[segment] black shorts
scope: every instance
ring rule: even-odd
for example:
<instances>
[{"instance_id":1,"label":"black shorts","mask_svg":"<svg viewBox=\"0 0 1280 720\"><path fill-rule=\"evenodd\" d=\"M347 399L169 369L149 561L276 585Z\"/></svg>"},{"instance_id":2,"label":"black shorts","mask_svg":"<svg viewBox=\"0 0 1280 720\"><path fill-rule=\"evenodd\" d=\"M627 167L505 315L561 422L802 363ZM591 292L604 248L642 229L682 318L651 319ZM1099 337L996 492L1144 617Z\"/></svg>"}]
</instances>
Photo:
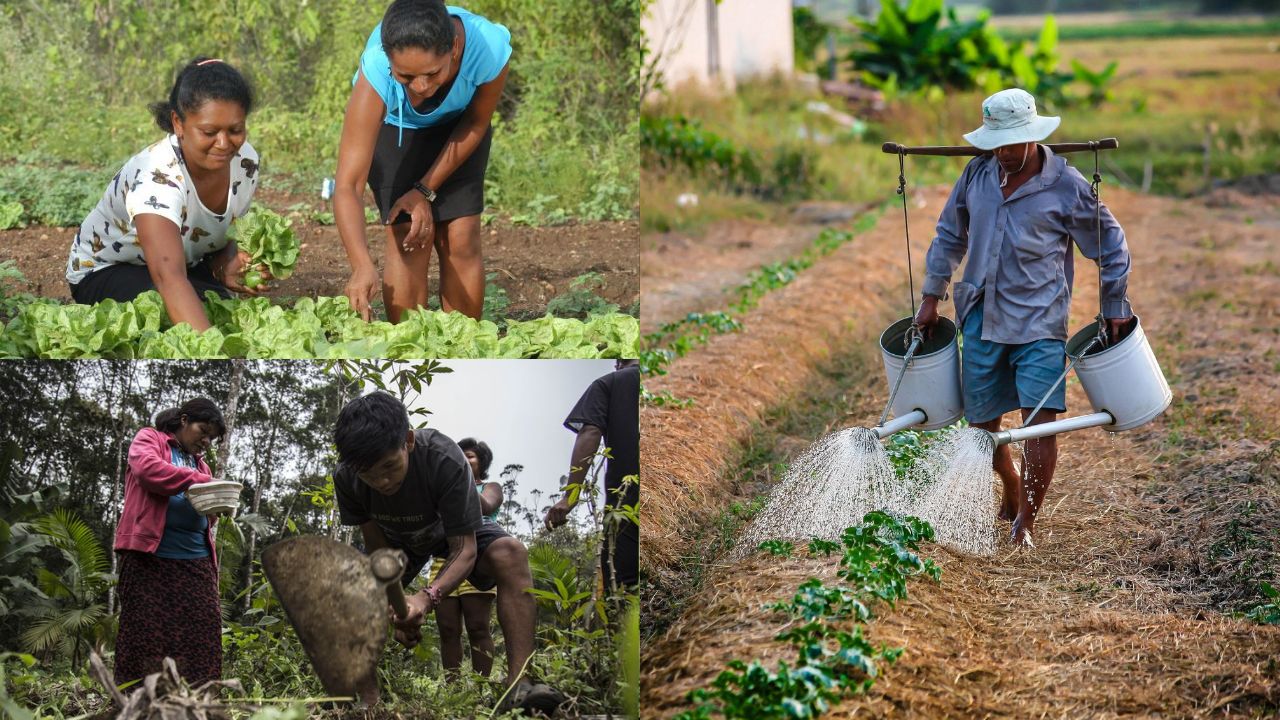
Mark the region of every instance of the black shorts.
<instances>
[{"instance_id":1,"label":"black shorts","mask_svg":"<svg viewBox=\"0 0 1280 720\"><path fill-rule=\"evenodd\" d=\"M123 263L108 266L94 271L83 277L79 283L69 285L72 298L79 304L94 304L106 299L111 299L121 302L132 300L144 292L156 289L147 266ZM208 259L187 270L187 276L199 298L203 301L205 291L211 290L224 298L231 298L231 292L213 277Z\"/></svg>"},{"instance_id":2,"label":"black shorts","mask_svg":"<svg viewBox=\"0 0 1280 720\"><path fill-rule=\"evenodd\" d=\"M446 539L426 554L420 556L407 551L408 561L402 580L402 585L407 588L433 557L448 557L448 545ZM476 557L478 561L493 542L504 537L513 537L495 522L485 520L476 533ZM476 566L466 578L473 586L480 590L490 590L496 586L496 578L483 573Z\"/></svg>"},{"instance_id":3,"label":"black shorts","mask_svg":"<svg viewBox=\"0 0 1280 720\"><path fill-rule=\"evenodd\" d=\"M387 223L389 210L401 196L413 189L414 183L420 181L441 152L457 124L456 120L447 124L420 129L402 128L386 123L382 125L376 144L369 173L368 183L374 195L382 222ZM487 168L493 131L490 125L479 144L468 158L436 190L437 198L432 205L435 222L444 222L461 217L479 215L484 208L484 179ZM407 213L401 213L396 223L411 221Z\"/></svg>"}]
</instances>

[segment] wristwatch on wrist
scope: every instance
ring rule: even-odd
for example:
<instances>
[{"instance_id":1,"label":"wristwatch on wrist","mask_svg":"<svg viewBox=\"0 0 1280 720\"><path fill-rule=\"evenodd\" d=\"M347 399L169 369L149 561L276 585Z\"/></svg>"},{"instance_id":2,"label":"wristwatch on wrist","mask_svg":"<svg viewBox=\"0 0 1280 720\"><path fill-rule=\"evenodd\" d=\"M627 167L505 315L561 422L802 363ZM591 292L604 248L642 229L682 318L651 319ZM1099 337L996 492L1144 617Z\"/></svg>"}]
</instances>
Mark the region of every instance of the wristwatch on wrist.
<instances>
[{"instance_id":1,"label":"wristwatch on wrist","mask_svg":"<svg viewBox=\"0 0 1280 720\"><path fill-rule=\"evenodd\" d=\"M429 202L434 202L437 196L435 191L427 187L420 182L415 182L412 187L420 192L427 200Z\"/></svg>"}]
</instances>

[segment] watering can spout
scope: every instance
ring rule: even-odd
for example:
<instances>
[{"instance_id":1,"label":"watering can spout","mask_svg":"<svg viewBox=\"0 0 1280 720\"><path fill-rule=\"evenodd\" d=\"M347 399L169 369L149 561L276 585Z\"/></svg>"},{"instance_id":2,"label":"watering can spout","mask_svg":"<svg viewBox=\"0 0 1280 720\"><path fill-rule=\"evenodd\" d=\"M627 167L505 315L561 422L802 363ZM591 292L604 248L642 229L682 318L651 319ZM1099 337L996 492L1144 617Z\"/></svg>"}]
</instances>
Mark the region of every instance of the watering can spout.
<instances>
[{"instance_id":1,"label":"watering can spout","mask_svg":"<svg viewBox=\"0 0 1280 720\"><path fill-rule=\"evenodd\" d=\"M1115 424L1115 419L1110 412L1105 411L1025 427L999 431L991 434L994 443L997 447L1015 442L1041 438L1066 432L1089 428Z\"/></svg>"},{"instance_id":2,"label":"watering can spout","mask_svg":"<svg viewBox=\"0 0 1280 720\"><path fill-rule=\"evenodd\" d=\"M926 424L928 418L925 412L919 408L912 411L887 422L883 425L872 428L878 438L882 440L896 433L914 426Z\"/></svg>"}]
</instances>

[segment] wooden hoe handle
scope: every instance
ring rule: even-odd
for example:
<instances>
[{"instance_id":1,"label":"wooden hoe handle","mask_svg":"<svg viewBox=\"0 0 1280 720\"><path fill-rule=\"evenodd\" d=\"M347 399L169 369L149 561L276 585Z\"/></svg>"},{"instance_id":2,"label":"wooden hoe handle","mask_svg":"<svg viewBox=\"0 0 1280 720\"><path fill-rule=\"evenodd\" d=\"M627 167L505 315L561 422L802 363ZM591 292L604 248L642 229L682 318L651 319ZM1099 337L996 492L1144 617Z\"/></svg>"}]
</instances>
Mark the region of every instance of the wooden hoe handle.
<instances>
[{"instance_id":1,"label":"wooden hoe handle","mask_svg":"<svg viewBox=\"0 0 1280 720\"><path fill-rule=\"evenodd\" d=\"M407 557L403 551L386 548L381 548L373 552L370 557L370 565L373 573L378 582L385 585L388 601L399 619L407 617L408 613L404 592L400 581L407 562Z\"/></svg>"},{"instance_id":2,"label":"wooden hoe handle","mask_svg":"<svg viewBox=\"0 0 1280 720\"><path fill-rule=\"evenodd\" d=\"M885 142L882 147L883 152L889 154L925 155L940 156L976 156L988 154L992 152L971 146L919 146L911 147L892 142ZM1056 143L1046 144L1056 154L1094 150L1106 150L1118 148L1118 141L1115 137L1085 142Z\"/></svg>"}]
</instances>

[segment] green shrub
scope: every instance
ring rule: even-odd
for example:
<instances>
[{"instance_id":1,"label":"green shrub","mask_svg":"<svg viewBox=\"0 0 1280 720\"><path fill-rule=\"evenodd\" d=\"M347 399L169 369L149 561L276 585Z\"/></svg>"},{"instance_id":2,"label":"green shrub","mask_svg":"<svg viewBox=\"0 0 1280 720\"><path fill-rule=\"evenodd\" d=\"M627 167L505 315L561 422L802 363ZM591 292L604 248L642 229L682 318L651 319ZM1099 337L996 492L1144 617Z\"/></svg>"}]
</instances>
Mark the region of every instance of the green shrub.
<instances>
[{"instance_id":1,"label":"green shrub","mask_svg":"<svg viewBox=\"0 0 1280 720\"><path fill-rule=\"evenodd\" d=\"M683 116L661 117L641 116L641 147L646 157L646 164L669 168L682 167L696 174L707 176L734 192L749 194L768 200L782 200L807 196L823 181L810 147L782 142L775 146L767 159L749 148L739 148L733 141L702 128L701 123Z\"/></svg>"},{"instance_id":2,"label":"green shrub","mask_svg":"<svg viewBox=\"0 0 1280 720\"><path fill-rule=\"evenodd\" d=\"M11 207L15 204L23 208L18 224L35 224L62 227L78 227L100 200L113 171L99 170L86 170L74 167L52 167L12 164L0 168L0 202Z\"/></svg>"},{"instance_id":3,"label":"green shrub","mask_svg":"<svg viewBox=\"0 0 1280 720\"><path fill-rule=\"evenodd\" d=\"M559 317L571 317L584 318L594 315L612 314L618 311L619 307L592 292L604 286L604 281L600 273L590 272L575 278L570 285L570 291L552 298L548 303L547 313Z\"/></svg>"},{"instance_id":4,"label":"green shrub","mask_svg":"<svg viewBox=\"0 0 1280 720\"><path fill-rule=\"evenodd\" d=\"M1059 73L1058 32L1055 17L1047 15L1035 45L1027 53L1026 40L1006 41L988 22L991 13L985 11L972 20L959 22L954 8L944 8L943 0L908 0L905 9L894 0L881 3L881 12L874 22L857 20L859 46L846 56L865 81L891 94L956 89L960 90L981 89L991 93L1008 86L1022 87L1050 107L1073 101L1066 88L1080 73ZM1105 99L1105 93L1097 90L1110 81L1114 68L1088 76L1093 89L1088 100Z\"/></svg>"}]
</instances>

